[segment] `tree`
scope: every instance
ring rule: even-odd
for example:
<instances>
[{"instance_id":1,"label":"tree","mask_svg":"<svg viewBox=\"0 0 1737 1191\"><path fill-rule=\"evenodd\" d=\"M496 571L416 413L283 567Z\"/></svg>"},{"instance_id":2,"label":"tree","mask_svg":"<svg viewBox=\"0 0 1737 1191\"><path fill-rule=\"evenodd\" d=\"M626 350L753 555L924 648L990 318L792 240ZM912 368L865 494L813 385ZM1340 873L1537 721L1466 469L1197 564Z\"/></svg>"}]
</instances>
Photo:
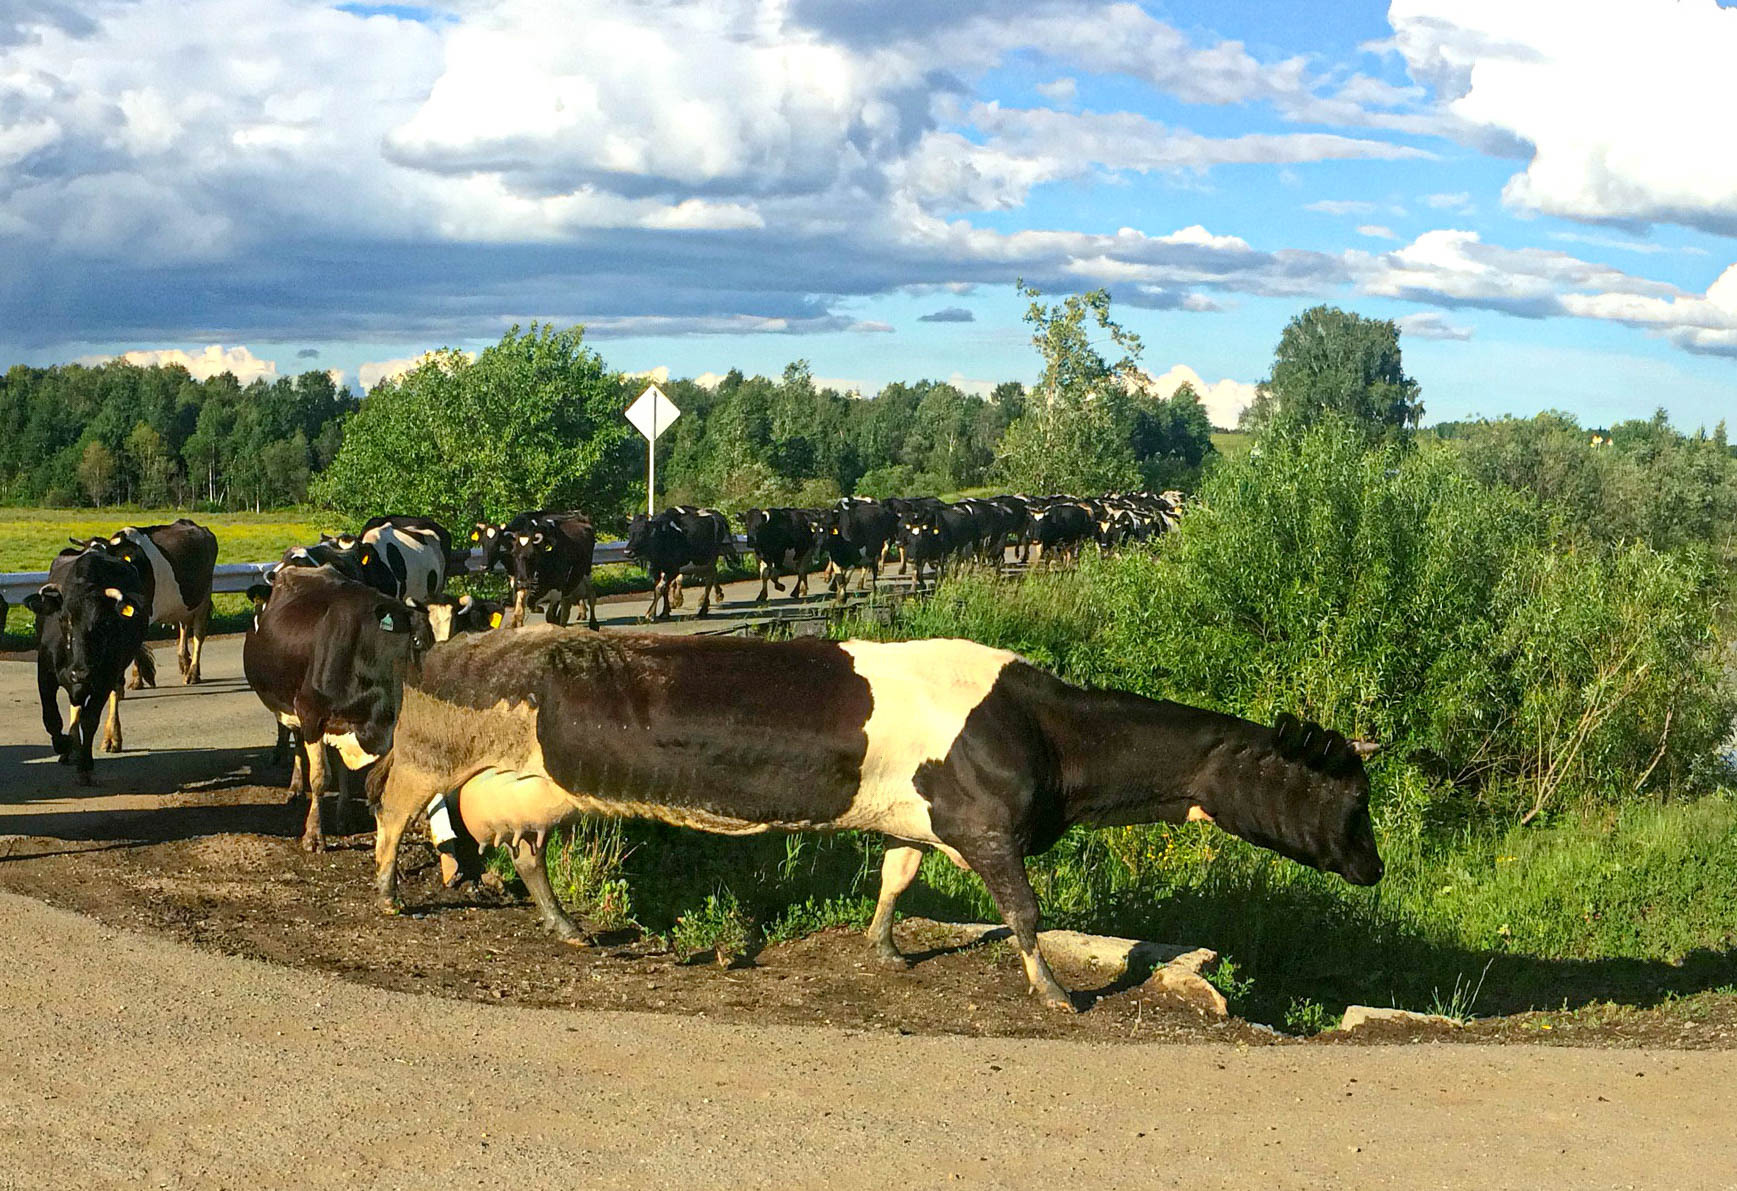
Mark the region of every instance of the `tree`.
<instances>
[{"instance_id":1,"label":"tree","mask_svg":"<svg viewBox=\"0 0 1737 1191\"><path fill-rule=\"evenodd\" d=\"M641 456L623 412L634 394L629 384L583 344L583 327L561 329L533 323L527 331L515 326L474 360L455 350L433 352L409 372L376 386L346 423L339 453L315 486L315 498L354 514L389 512L418 513L459 525L481 515L500 520L531 507L579 507L603 522L619 522L635 492Z\"/></svg>"},{"instance_id":2,"label":"tree","mask_svg":"<svg viewBox=\"0 0 1737 1191\"><path fill-rule=\"evenodd\" d=\"M1208 455L1215 453L1211 438L1212 429L1210 419L1191 384L1183 382L1168 399L1134 401L1130 444L1146 485L1154 489L1178 488L1191 489L1198 483L1201 468Z\"/></svg>"},{"instance_id":3,"label":"tree","mask_svg":"<svg viewBox=\"0 0 1737 1191\"><path fill-rule=\"evenodd\" d=\"M140 421L128 436L125 444L126 454L137 482L136 499L145 506L161 506L169 501L173 464L162 436L152 426Z\"/></svg>"},{"instance_id":4,"label":"tree","mask_svg":"<svg viewBox=\"0 0 1737 1191\"><path fill-rule=\"evenodd\" d=\"M80 485L93 504L100 506L111 493L117 468L114 455L104 443L94 440L88 443L80 457L77 472Z\"/></svg>"},{"instance_id":5,"label":"tree","mask_svg":"<svg viewBox=\"0 0 1737 1191\"><path fill-rule=\"evenodd\" d=\"M1423 412L1418 383L1404 373L1397 325L1391 321L1370 319L1324 304L1306 310L1287 323L1276 350L1270 376L1259 385L1254 402L1243 412L1243 428L1294 433L1330 415L1357 429L1371 440L1405 434L1418 425Z\"/></svg>"},{"instance_id":6,"label":"tree","mask_svg":"<svg viewBox=\"0 0 1737 1191\"><path fill-rule=\"evenodd\" d=\"M1018 291L1031 300L1024 320L1033 327L1032 341L1044 360L1044 371L1021 416L1010 426L1001 443L999 467L1007 482L1029 491L1097 491L1128 486L1138 482L1138 472L1128 438L1126 392L1136 372L1142 341L1110 318L1110 298L1104 289L1069 296L1056 306L1040 303L1041 292L1018 282ZM1114 362L1108 361L1091 338L1091 324L1108 336L1110 350L1122 353Z\"/></svg>"}]
</instances>

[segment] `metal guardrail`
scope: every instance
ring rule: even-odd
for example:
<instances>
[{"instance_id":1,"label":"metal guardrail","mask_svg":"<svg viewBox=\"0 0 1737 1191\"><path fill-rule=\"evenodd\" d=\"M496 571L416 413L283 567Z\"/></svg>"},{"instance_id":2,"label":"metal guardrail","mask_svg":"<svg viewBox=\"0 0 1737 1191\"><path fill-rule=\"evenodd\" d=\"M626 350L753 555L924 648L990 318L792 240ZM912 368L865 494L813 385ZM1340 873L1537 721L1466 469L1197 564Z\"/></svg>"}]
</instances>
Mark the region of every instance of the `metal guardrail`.
<instances>
[{"instance_id":1,"label":"metal guardrail","mask_svg":"<svg viewBox=\"0 0 1737 1191\"><path fill-rule=\"evenodd\" d=\"M220 594L244 593L253 584L265 581L265 575L278 564L274 562L220 564L214 569L213 592ZM16 604L48 582L48 571L0 573L0 594L8 603ZM594 565L628 563L625 541L605 541L595 544ZM738 548L746 548L746 538L738 534L735 539Z\"/></svg>"}]
</instances>

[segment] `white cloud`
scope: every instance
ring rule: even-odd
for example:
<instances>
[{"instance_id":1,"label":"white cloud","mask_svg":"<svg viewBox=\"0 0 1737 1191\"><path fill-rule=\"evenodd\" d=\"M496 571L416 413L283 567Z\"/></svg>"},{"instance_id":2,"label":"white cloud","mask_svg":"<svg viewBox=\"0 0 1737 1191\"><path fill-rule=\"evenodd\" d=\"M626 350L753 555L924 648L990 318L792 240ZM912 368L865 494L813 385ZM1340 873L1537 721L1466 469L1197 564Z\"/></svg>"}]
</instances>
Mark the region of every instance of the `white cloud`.
<instances>
[{"instance_id":1,"label":"white cloud","mask_svg":"<svg viewBox=\"0 0 1737 1191\"><path fill-rule=\"evenodd\" d=\"M667 384L670 378L670 368L666 365L661 365L648 370L622 372L623 377L634 379L644 379L659 385Z\"/></svg>"},{"instance_id":2,"label":"white cloud","mask_svg":"<svg viewBox=\"0 0 1737 1191\"><path fill-rule=\"evenodd\" d=\"M1359 235L1371 238L1393 240L1398 238L1391 229L1383 225L1367 224L1360 226L1356 229Z\"/></svg>"},{"instance_id":3,"label":"white cloud","mask_svg":"<svg viewBox=\"0 0 1737 1191\"><path fill-rule=\"evenodd\" d=\"M1715 130L1729 104L1731 63L1737 60L1737 12L1710 0L1627 5L1566 0L1394 0L1389 13L1396 46L1415 78L1432 86L1453 117L1488 138L1504 138L1529 164L1504 187L1504 202L1519 209L1578 219L1678 223L1726 233L1737 231L1737 157Z\"/></svg>"},{"instance_id":4,"label":"white cloud","mask_svg":"<svg viewBox=\"0 0 1737 1191\"><path fill-rule=\"evenodd\" d=\"M120 358L130 363L145 367L156 365L180 365L196 378L202 380L223 372L232 372L244 386L256 379L273 380L278 373L275 361L257 357L244 345L226 348L218 344L210 344L193 355L182 349L144 349L125 352Z\"/></svg>"},{"instance_id":5,"label":"white cloud","mask_svg":"<svg viewBox=\"0 0 1737 1191\"><path fill-rule=\"evenodd\" d=\"M1445 316L1438 312L1420 312L1402 316L1395 321L1403 336L1426 339L1466 341L1473 337L1474 331L1472 327L1450 323Z\"/></svg>"},{"instance_id":6,"label":"white cloud","mask_svg":"<svg viewBox=\"0 0 1737 1191\"><path fill-rule=\"evenodd\" d=\"M1070 103L1075 99L1077 92L1077 83L1073 77L1060 77L1050 82L1037 84L1034 88L1038 94L1054 103L1063 104Z\"/></svg>"},{"instance_id":7,"label":"white cloud","mask_svg":"<svg viewBox=\"0 0 1737 1191\"><path fill-rule=\"evenodd\" d=\"M1199 397L1213 425L1220 427L1235 427L1243 410L1254 400L1257 385L1227 378L1208 383L1192 367L1178 363L1161 375L1148 378L1146 386L1148 392L1167 399L1185 383L1191 386Z\"/></svg>"},{"instance_id":8,"label":"white cloud","mask_svg":"<svg viewBox=\"0 0 1737 1191\"><path fill-rule=\"evenodd\" d=\"M1454 192L1452 193L1435 193L1423 196L1421 201L1430 208L1468 214L1474 209L1469 192Z\"/></svg>"},{"instance_id":9,"label":"white cloud","mask_svg":"<svg viewBox=\"0 0 1737 1191\"><path fill-rule=\"evenodd\" d=\"M1363 215L1373 213L1376 209L1375 203L1359 200L1319 200L1305 205L1305 210L1332 215Z\"/></svg>"},{"instance_id":10,"label":"white cloud","mask_svg":"<svg viewBox=\"0 0 1737 1191\"><path fill-rule=\"evenodd\" d=\"M369 391L382 381L396 379L432 358L437 358L450 348L422 353L417 355L374 362L363 363L358 370L358 379L364 391ZM476 360L476 352L458 351L451 353L472 361Z\"/></svg>"}]
</instances>

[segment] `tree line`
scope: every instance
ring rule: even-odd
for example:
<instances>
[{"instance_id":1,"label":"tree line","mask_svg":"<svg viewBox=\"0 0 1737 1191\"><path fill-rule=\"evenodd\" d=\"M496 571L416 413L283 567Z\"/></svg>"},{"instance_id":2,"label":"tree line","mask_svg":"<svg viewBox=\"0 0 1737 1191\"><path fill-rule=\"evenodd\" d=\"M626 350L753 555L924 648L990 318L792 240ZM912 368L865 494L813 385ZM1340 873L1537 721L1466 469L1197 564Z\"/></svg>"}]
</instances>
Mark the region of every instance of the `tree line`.
<instances>
[{"instance_id":1,"label":"tree line","mask_svg":"<svg viewBox=\"0 0 1737 1191\"><path fill-rule=\"evenodd\" d=\"M93 366L72 364L43 368L15 366L0 377L0 500L15 505L129 504L222 509L265 508L304 503L312 477L339 455L345 421L358 407L357 399L322 370L243 386L231 372L196 381L182 365L140 366L118 360Z\"/></svg>"}]
</instances>

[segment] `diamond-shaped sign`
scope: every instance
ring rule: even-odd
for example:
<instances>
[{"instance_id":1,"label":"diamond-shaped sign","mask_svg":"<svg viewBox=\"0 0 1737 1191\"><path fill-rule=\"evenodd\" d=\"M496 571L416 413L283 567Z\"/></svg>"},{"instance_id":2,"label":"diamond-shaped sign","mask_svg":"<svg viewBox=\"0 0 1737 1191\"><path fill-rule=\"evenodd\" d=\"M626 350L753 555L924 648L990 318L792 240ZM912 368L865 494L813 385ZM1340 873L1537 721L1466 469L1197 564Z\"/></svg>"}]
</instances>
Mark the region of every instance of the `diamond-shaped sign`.
<instances>
[{"instance_id":1,"label":"diamond-shaped sign","mask_svg":"<svg viewBox=\"0 0 1737 1191\"><path fill-rule=\"evenodd\" d=\"M654 383L649 385L626 411L626 417L649 441L653 441L679 417L681 412Z\"/></svg>"}]
</instances>

